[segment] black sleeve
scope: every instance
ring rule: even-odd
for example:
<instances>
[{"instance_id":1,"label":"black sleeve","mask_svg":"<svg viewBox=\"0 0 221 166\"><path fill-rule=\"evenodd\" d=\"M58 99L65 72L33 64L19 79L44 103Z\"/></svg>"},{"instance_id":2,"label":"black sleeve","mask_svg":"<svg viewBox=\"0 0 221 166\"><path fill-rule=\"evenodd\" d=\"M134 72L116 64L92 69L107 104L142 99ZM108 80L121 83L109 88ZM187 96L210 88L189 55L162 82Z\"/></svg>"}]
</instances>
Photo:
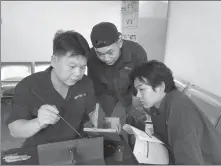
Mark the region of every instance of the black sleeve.
<instances>
[{"instance_id":1,"label":"black sleeve","mask_svg":"<svg viewBox=\"0 0 221 166\"><path fill-rule=\"evenodd\" d=\"M134 56L137 57L136 60L136 67L142 64L143 63L147 62L148 60L147 54L145 50L140 44L136 43L136 49L133 49L137 52L134 52ZM129 88L130 88L130 90L135 97L137 93L137 91L134 86L132 82L131 83L131 84Z\"/></svg>"},{"instance_id":2,"label":"black sleeve","mask_svg":"<svg viewBox=\"0 0 221 166\"><path fill-rule=\"evenodd\" d=\"M139 65L148 61L147 54L145 50L142 46L137 43L137 47L136 45L137 49L135 50L137 50L136 54L137 60L137 66L139 66Z\"/></svg>"},{"instance_id":3,"label":"black sleeve","mask_svg":"<svg viewBox=\"0 0 221 166\"><path fill-rule=\"evenodd\" d=\"M87 115L94 111L95 110L96 102L96 97L95 95L93 83L89 77L88 79L88 83L87 87L88 91L87 89L86 105L86 113Z\"/></svg>"},{"instance_id":4,"label":"black sleeve","mask_svg":"<svg viewBox=\"0 0 221 166\"><path fill-rule=\"evenodd\" d=\"M95 95L98 96L101 94L100 88L99 87L101 86L99 81L95 74L94 75L93 68L92 70L90 66L88 66L88 75L93 82L93 88L95 91Z\"/></svg>"},{"instance_id":5,"label":"black sleeve","mask_svg":"<svg viewBox=\"0 0 221 166\"><path fill-rule=\"evenodd\" d=\"M191 165L191 164L195 165L195 164L199 165L204 164L203 157L202 157L200 141L200 137L202 133L202 124L199 116L197 111L195 110L194 105L187 101L181 101L183 102L178 102L174 103L171 107L171 114L169 118L168 131L169 144L173 152L175 161L175 164L181 165L186 164Z\"/></svg>"},{"instance_id":6,"label":"black sleeve","mask_svg":"<svg viewBox=\"0 0 221 166\"><path fill-rule=\"evenodd\" d=\"M127 120L127 124L129 124L141 130L141 131L145 131L145 124L144 122L145 116L146 115L141 112L143 111L136 110L136 109L132 107L130 112L128 114L126 122Z\"/></svg>"},{"instance_id":7,"label":"black sleeve","mask_svg":"<svg viewBox=\"0 0 221 166\"><path fill-rule=\"evenodd\" d=\"M94 65L92 61L89 60L88 63L88 77L92 80L93 84L94 92L97 97L101 95L107 91L107 89L106 85L102 84L99 79L95 70L93 65Z\"/></svg>"},{"instance_id":8,"label":"black sleeve","mask_svg":"<svg viewBox=\"0 0 221 166\"><path fill-rule=\"evenodd\" d=\"M94 93L94 89L93 84L90 78L86 76L86 81L87 79L86 84L87 89L86 104L85 102L86 106L86 109L82 120L81 121L80 127L79 130L80 133L83 137L88 135L87 134L87 133L83 131L83 129L85 126L86 125L87 127L87 123L93 126L90 122L90 119L89 114L95 110L96 104L96 97Z\"/></svg>"},{"instance_id":9,"label":"black sleeve","mask_svg":"<svg viewBox=\"0 0 221 166\"><path fill-rule=\"evenodd\" d=\"M17 120L22 119L30 120L31 118L31 113L29 105L30 101L29 102L30 98L31 94L30 95L29 87L26 81L20 81L15 88L14 95L12 101L12 108L10 116L7 122L7 124L11 123Z\"/></svg>"}]
</instances>

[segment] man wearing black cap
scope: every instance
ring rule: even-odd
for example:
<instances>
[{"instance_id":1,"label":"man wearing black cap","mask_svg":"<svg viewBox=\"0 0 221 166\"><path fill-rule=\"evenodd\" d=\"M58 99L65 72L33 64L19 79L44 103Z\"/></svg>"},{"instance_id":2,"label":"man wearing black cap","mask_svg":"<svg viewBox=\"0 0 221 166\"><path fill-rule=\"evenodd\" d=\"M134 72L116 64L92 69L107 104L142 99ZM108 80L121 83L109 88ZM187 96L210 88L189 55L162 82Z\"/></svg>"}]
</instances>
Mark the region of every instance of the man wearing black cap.
<instances>
[{"instance_id":1,"label":"man wearing black cap","mask_svg":"<svg viewBox=\"0 0 221 166\"><path fill-rule=\"evenodd\" d=\"M132 100L132 88L129 77L130 72L137 66L144 62L147 62L147 55L144 49L138 43L131 41L121 39L121 35L114 24L107 22L101 22L93 27L91 34L91 39L93 47L90 52L88 64L88 75L92 80L94 84L95 91L98 101L103 109L106 115L114 117L120 117L121 123L123 126L126 121L126 117L127 113L131 110Z\"/></svg>"}]
</instances>

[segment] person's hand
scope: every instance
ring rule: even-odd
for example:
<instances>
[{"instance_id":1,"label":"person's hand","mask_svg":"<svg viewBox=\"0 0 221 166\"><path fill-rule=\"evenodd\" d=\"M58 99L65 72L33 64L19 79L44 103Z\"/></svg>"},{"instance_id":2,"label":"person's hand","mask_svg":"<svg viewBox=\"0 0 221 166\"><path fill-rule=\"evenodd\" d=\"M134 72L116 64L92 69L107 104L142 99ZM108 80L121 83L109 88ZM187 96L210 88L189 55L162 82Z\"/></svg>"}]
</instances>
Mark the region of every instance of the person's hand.
<instances>
[{"instance_id":1,"label":"person's hand","mask_svg":"<svg viewBox=\"0 0 221 166\"><path fill-rule=\"evenodd\" d=\"M56 124L59 120L60 119L59 112L56 107L56 106L47 105L46 103L46 105L42 105L39 109L38 111L38 115L37 120L38 118L38 122L41 128L45 128L46 127L50 124Z\"/></svg>"}]
</instances>

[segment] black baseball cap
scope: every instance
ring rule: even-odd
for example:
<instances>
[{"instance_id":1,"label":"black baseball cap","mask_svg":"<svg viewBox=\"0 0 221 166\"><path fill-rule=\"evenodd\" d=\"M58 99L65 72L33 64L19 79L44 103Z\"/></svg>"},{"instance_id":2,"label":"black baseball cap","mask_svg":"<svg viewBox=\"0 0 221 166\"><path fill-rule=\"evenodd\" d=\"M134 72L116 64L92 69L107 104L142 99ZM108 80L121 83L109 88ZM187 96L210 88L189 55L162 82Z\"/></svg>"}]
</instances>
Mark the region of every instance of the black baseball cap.
<instances>
[{"instance_id":1,"label":"black baseball cap","mask_svg":"<svg viewBox=\"0 0 221 166\"><path fill-rule=\"evenodd\" d=\"M118 40L121 33L118 32L117 28L113 23L107 22L102 22L100 23L95 25L92 29L91 36L91 40L93 47L98 48L105 47L110 45L114 43Z\"/></svg>"}]
</instances>

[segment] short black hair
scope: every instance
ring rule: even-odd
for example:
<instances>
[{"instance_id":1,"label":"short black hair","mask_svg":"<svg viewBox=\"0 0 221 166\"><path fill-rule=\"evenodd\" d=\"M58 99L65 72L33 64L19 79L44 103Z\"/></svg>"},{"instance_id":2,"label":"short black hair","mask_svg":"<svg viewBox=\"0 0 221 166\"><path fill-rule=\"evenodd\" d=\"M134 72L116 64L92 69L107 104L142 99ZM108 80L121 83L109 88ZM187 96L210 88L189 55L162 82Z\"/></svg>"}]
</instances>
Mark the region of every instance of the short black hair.
<instances>
[{"instance_id":1,"label":"short black hair","mask_svg":"<svg viewBox=\"0 0 221 166\"><path fill-rule=\"evenodd\" d=\"M66 54L68 52L72 52L72 54L70 55L75 56L80 55L85 57L88 58L88 54L90 50L89 44L88 43L84 37L79 33L75 31L70 30L66 31L60 30L56 32L56 33L53 40L53 55L58 56L62 56Z\"/></svg>"},{"instance_id":2,"label":"short black hair","mask_svg":"<svg viewBox=\"0 0 221 166\"><path fill-rule=\"evenodd\" d=\"M163 82L164 82L165 86L165 88L164 92L167 93L175 89L177 89L176 88L172 72L165 64L156 60L151 60L151 61L144 63L137 67L131 72L130 77L132 84L137 77L142 83L150 85L153 89L153 90Z\"/></svg>"}]
</instances>

